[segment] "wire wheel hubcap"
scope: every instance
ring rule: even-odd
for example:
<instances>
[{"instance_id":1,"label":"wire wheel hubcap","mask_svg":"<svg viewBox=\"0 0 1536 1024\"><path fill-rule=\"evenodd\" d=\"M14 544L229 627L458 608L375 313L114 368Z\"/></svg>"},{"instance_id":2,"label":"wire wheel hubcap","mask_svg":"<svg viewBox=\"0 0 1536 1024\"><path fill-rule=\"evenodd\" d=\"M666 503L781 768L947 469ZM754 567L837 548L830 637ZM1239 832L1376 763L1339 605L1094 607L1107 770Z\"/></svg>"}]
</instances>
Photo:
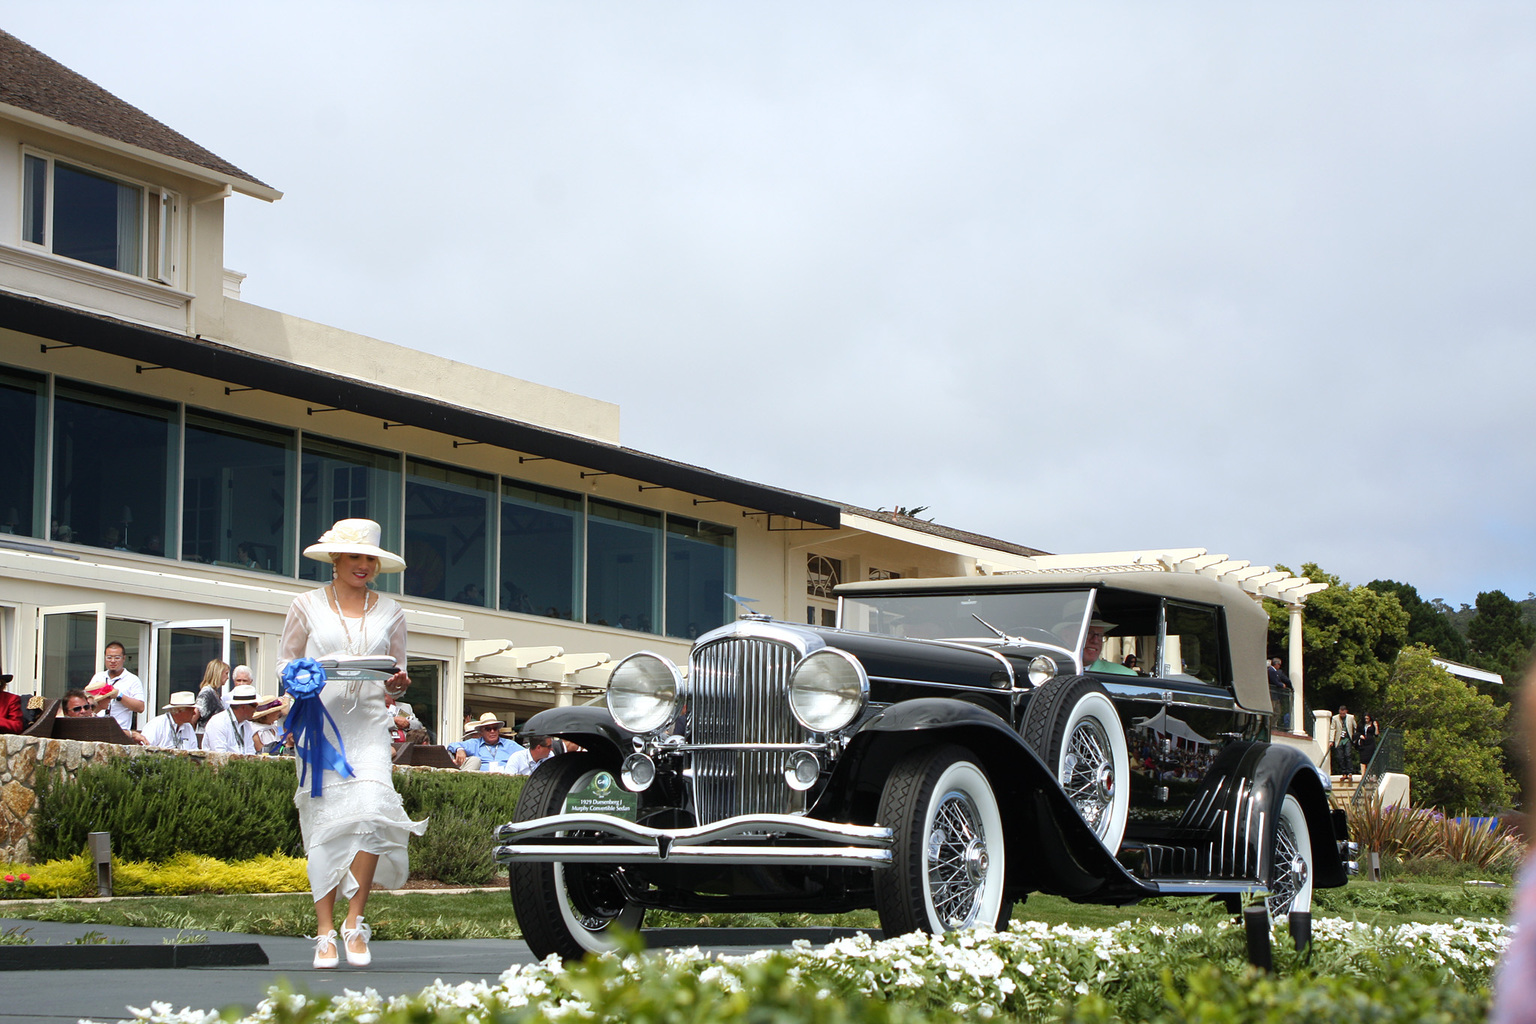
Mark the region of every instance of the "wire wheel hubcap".
<instances>
[{"instance_id":1,"label":"wire wheel hubcap","mask_svg":"<svg viewBox=\"0 0 1536 1024\"><path fill-rule=\"evenodd\" d=\"M973 923L978 899L989 869L986 840L976 808L968 796L959 792L949 792L940 801L928 839L927 861L929 892L938 918L951 928L961 928Z\"/></svg>"}]
</instances>

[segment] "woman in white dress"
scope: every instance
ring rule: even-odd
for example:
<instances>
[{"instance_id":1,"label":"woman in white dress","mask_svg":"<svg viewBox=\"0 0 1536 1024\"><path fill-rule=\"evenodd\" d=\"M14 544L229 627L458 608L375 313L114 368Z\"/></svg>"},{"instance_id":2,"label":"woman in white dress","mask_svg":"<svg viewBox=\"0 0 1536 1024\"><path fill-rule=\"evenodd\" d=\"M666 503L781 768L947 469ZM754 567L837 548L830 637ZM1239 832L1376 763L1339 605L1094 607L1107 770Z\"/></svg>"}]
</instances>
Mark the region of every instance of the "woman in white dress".
<instances>
[{"instance_id":1,"label":"woman in white dress","mask_svg":"<svg viewBox=\"0 0 1536 1024\"><path fill-rule=\"evenodd\" d=\"M320 701L335 721L352 775L349 779L317 764L309 770L323 773L321 795L312 797L309 785L301 785L295 794L318 925L314 967L331 969L339 962L333 911L338 892L349 901L341 932L348 964L363 966L371 962L364 912L371 884L398 889L408 878L407 842L410 834L424 833L427 821L410 821L393 786L385 692L399 697L410 683L405 671L407 633L403 611L393 599L370 590L369 584L379 572L400 572L406 566L400 557L379 547L381 527L371 519L340 520L303 554L334 565L334 579L327 586L300 595L291 603L280 644L279 672L293 659L350 655L390 655L398 669L385 683L329 681L320 692Z\"/></svg>"}]
</instances>

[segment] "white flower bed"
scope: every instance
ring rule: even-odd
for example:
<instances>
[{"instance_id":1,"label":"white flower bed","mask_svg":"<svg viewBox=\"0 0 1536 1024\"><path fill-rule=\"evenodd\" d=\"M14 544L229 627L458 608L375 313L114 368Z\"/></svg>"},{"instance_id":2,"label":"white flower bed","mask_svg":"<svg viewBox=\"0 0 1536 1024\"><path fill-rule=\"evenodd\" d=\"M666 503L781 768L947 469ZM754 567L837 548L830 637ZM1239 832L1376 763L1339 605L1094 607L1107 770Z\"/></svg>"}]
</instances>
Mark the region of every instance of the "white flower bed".
<instances>
[{"instance_id":1,"label":"white flower bed","mask_svg":"<svg viewBox=\"0 0 1536 1024\"><path fill-rule=\"evenodd\" d=\"M1222 919L1169 927L1130 922L1101 930L1016 921L1004 934L985 929L942 936L913 934L875 942L862 935L815 948L801 940L788 951L767 951L739 957L708 955L696 948L655 955L608 956L605 970L581 967L609 991L656 972L686 975L726 992L740 992L752 968L779 959L793 983L817 995L856 992L872 998L917 1002L986 1020L1001 1011L1032 1014L1070 993L1108 992L1131 985L1156 984L1165 967L1178 972L1214 960L1241 958L1241 925ZM384 1014L412 1007L475 1024L486 1024L500 1014L538 1004L547 1020L577 1024L602 1018L561 982L564 968L552 957L540 963L511 967L493 983L435 984L412 996L383 997L373 990L349 991L326 1006L310 1006L310 997L274 990L251 1015L231 1024L268 1024L300 1014L314 1024L375 1023ZM1430 971L1444 969L1470 988L1486 984L1513 931L1501 922L1457 920L1454 924L1409 924L1385 929L1332 918L1314 921L1311 957L1314 967L1333 974L1365 974L1383 957L1402 956ZM224 1019L215 1011L172 1008L158 1003L133 1011L138 1021L168 1024L216 1024ZM1290 953L1284 931L1275 931L1275 947L1282 972Z\"/></svg>"}]
</instances>

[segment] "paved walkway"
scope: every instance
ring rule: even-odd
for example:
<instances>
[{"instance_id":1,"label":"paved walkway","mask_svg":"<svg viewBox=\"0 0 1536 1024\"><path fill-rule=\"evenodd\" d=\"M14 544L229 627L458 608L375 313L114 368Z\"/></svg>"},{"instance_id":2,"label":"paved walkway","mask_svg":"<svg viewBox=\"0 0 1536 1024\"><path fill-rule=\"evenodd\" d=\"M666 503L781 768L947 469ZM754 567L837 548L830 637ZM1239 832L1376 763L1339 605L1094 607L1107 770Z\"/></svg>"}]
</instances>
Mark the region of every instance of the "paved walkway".
<instances>
[{"instance_id":1,"label":"paved walkway","mask_svg":"<svg viewBox=\"0 0 1536 1024\"><path fill-rule=\"evenodd\" d=\"M0 970L0 1024L73 1024L81 1018L108 1023L132 1018L128 1007L146 1007L159 1000L175 1009L218 1010L234 1005L251 1012L272 985L285 981L296 991L337 994L371 987L384 996L414 994L439 979L450 984L495 979L510 966L535 960L525 943L515 939L373 941L371 967L316 971L312 968L313 940L220 932L45 922L0 918L0 931L23 929L32 941L31 947L0 946L0 961L12 949L57 946L60 964L69 965L73 956L78 966L51 970ZM259 944L269 962L263 965L172 968L90 969L79 963L87 954L96 955L105 947L72 944L88 934L137 946L161 947L181 934L207 935L207 943ZM787 946L796 937L823 944L852 930L816 928L804 930L758 929L676 929L643 933L650 947L701 945L712 951L739 954L762 948Z\"/></svg>"}]
</instances>

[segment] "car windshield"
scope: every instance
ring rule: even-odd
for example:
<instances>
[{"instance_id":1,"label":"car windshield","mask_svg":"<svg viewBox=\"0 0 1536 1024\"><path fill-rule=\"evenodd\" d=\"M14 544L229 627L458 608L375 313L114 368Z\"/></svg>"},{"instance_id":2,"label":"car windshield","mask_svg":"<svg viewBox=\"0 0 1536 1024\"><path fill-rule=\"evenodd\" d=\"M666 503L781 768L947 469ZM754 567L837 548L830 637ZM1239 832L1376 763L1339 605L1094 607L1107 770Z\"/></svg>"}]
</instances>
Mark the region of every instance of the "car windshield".
<instances>
[{"instance_id":1,"label":"car windshield","mask_svg":"<svg viewBox=\"0 0 1536 1024\"><path fill-rule=\"evenodd\" d=\"M1033 591L1023 592L928 592L880 596L842 595L840 624L842 628L891 636L926 639L996 639L996 634L988 625L1007 635L1035 643L1045 643L1075 652L1093 591Z\"/></svg>"}]
</instances>

